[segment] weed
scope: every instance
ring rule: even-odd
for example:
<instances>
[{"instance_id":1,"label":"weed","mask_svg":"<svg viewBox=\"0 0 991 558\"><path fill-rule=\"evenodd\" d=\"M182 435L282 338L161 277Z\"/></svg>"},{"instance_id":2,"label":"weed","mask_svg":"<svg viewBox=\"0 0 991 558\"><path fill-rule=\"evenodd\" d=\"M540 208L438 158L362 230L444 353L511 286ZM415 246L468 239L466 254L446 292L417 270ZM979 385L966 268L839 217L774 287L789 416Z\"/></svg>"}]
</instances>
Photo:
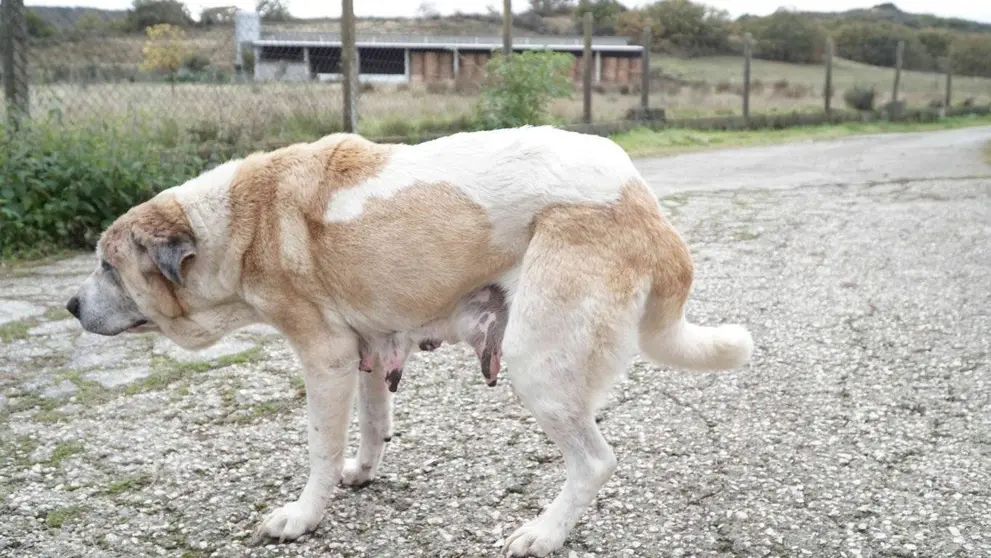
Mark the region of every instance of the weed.
<instances>
[{"instance_id":1,"label":"weed","mask_svg":"<svg viewBox=\"0 0 991 558\"><path fill-rule=\"evenodd\" d=\"M50 528L60 528L65 524L72 521L81 515L88 509L83 506L77 505L73 505L50 511L46 516L45 521L46 526Z\"/></svg>"},{"instance_id":2,"label":"weed","mask_svg":"<svg viewBox=\"0 0 991 558\"><path fill-rule=\"evenodd\" d=\"M28 337L28 331L32 328L37 325L37 321L33 319L27 319L18 321L9 322L0 326L0 338L3 342L8 343L15 340L24 339Z\"/></svg>"},{"instance_id":3,"label":"weed","mask_svg":"<svg viewBox=\"0 0 991 558\"><path fill-rule=\"evenodd\" d=\"M79 441L71 441L57 444L50 459L48 460L48 464L52 466L57 466L61 464L61 462L84 451L84 444Z\"/></svg>"},{"instance_id":4,"label":"weed","mask_svg":"<svg viewBox=\"0 0 991 558\"><path fill-rule=\"evenodd\" d=\"M58 321L71 318L71 314L64 308L60 307L53 307L46 310L44 314L44 318L49 321Z\"/></svg>"},{"instance_id":5,"label":"weed","mask_svg":"<svg viewBox=\"0 0 991 558\"><path fill-rule=\"evenodd\" d=\"M127 492L131 492L139 490L150 484L153 480L152 476L145 474L126 476L113 482L106 488L105 493L111 495L116 495Z\"/></svg>"}]
</instances>

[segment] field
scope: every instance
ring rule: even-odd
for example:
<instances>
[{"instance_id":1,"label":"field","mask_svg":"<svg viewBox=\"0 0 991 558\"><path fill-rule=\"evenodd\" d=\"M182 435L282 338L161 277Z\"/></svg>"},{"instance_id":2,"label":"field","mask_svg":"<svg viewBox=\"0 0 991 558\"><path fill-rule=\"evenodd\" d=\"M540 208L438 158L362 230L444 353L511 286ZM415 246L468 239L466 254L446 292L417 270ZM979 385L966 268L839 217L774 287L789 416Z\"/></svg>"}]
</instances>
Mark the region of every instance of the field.
<instances>
[{"instance_id":1,"label":"field","mask_svg":"<svg viewBox=\"0 0 991 558\"><path fill-rule=\"evenodd\" d=\"M143 37L139 35L85 37L35 45L30 52L30 65L39 83L31 88L30 105L33 116L50 116L68 124L96 122L159 128L167 136L193 135L194 140L257 144L262 140L276 142L308 138L340 129L343 97L339 85L318 83L164 83L138 72ZM478 99L477 92L436 85L366 86L359 95L360 132L370 136L404 136L419 132L440 133L465 128ZM726 56L686 59L654 54L652 58L651 107L667 109L669 118L741 114L742 57ZM823 103L824 68L820 65L799 65L753 60L751 112L764 113L821 110ZM879 105L890 98L894 70L837 59L834 65L834 107L843 107L843 92L855 85L875 85ZM190 30L185 43L186 51L209 60L209 69L226 71L228 80L234 54L230 27ZM593 99L593 117L597 122L622 120L640 101L638 87L597 87ZM923 106L943 98L944 76L933 73L905 71L902 80L902 97L911 106ZM475 18L416 21L415 32L441 34L498 34L498 22ZM991 79L960 77L954 78L954 99L957 104L969 99L978 104L991 103ZM577 87L569 97L554 100L550 112L557 122L577 122L582 116L582 94ZM359 32L394 33L411 31L409 20L359 20ZM283 31L336 31L336 22L318 21L284 26ZM568 32L567 21L561 20L559 32ZM517 28L518 35L533 34Z\"/></svg>"}]
</instances>

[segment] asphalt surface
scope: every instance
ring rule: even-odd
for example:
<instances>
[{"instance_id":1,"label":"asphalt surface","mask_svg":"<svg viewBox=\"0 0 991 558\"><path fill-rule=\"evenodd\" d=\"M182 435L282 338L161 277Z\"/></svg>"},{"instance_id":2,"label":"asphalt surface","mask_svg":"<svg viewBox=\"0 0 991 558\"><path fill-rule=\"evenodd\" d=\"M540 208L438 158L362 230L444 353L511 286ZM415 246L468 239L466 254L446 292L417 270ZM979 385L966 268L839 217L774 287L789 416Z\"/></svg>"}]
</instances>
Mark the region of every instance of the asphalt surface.
<instances>
[{"instance_id":1,"label":"asphalt surface","mask_svg":"<svg viewBox=\"0 0 991 558\"><path fill-rule=\"evenodd\" d=\"M757 346L753 363L740 371L696 375L634 363L600 414L602 430L619 457L619 469L556 556L940 556L991 557L991 169L978 156L991 128L891 135L698 154L637 162L692 248L698 274L688 312L697 323L740 322L751 328ZM75 259L16 268L0 280L0 556L496 556L504 538L556 496L564 477L560 456L513 397L505 374L496 389L485 387L470 349L450 346L414 357L400 387L395 431L378 481L361 490L339 489L318 531L293 544L249 546L251 532L268 510L297 496L306 478L305 420L295 361L281 340L262 327L241 332L210 354L190 355L155 337L101 338L83 333L57 309L94 262Z\"/></svg>"}]
</instances>

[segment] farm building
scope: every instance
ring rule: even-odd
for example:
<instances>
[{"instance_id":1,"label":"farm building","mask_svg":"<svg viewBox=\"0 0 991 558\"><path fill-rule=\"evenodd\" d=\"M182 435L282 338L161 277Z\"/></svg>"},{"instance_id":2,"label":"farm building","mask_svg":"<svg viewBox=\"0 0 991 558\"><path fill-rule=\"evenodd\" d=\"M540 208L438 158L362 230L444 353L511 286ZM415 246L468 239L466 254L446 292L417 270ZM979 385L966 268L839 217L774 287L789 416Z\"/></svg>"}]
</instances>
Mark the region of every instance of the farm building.
<instances>
[{"instance_id":1,"label":"farm building","mask_svg":"<svg viewBox=\"0 0 991 558\"><path fill-rule=\"evenodd\" d=\"M501 51L502 37L493 36L357 35L356 39L359 81L401 83L460 81L477 82L484 77L485 64L494 51ZM341 36L336 33L271 32L263 33L258 30L255 37L237 36L242 42L237 46L251 48L254 54L254 79L259 80L275 80L298 81L341 79ZM621 84L639 82L641 78L643 48L622 37L596 37L592 45L595 73L593 80L598 83ZM546 50L575 54L575 61L571 73L575 80L581 79L583 71L583 39L579 37L542 36L538 37L513 37L513 51Z\"/></svg>"}]
</instances>

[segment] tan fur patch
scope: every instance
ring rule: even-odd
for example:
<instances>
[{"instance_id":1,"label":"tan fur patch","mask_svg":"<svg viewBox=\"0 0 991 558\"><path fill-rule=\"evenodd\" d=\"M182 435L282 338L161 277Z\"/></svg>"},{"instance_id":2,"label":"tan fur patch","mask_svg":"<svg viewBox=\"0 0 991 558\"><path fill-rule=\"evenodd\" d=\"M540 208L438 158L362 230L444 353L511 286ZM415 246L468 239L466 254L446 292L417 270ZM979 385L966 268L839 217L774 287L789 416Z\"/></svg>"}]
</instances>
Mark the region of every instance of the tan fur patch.
<instances>
[{"instance_id":1,"label":"tan fur patch","mask_svg":"<svg viewBox=\"0 0 991 558\"><path fill-rule=\"evenodd\" d=\"M571 301L586 296L587 283L577 278L582 275L599 276L604 274L609 288L621 301L628 300L646 280L652 283L646 316L650 319L666 321L676 319L688 295L693 276L693 266L686 244L664 217L657 201L646 185L635 181L624 186L617 201L608 205L586 204L559 204L544 209L534 221L535 233L541 236L542 250L552 250L574 268L570 272L577 275L576 280L563 283L554 294L564 301Z\"/></svg>"},{"instance_id":2,"label":"tan fur patch","mask_svg":"<svg viewBox=\"0 0 991 558\"><path fill-rule=\"evenodd\" d=\"M250 156L238 171L231 188L231 245L244 247L242 281L247 288L262 295L270 309L260 309L269 315L305 302L317 305L343 303L372 320L401 315L413 327L449 314L458 299L512 265L512 257L494 252L489 240L491 227L485 211L453 186L444 184L411 184L389 199L370 198L358 219L344 223L325 223L323 213L337 191L359 185L380 172L395 146L376 144L356 136L334 135L313 144L296 145L272 153Z\"/></svg>"}]
</instances>

